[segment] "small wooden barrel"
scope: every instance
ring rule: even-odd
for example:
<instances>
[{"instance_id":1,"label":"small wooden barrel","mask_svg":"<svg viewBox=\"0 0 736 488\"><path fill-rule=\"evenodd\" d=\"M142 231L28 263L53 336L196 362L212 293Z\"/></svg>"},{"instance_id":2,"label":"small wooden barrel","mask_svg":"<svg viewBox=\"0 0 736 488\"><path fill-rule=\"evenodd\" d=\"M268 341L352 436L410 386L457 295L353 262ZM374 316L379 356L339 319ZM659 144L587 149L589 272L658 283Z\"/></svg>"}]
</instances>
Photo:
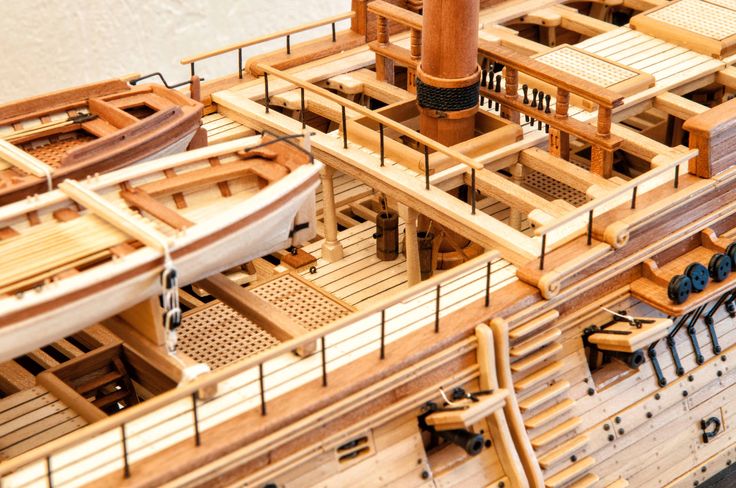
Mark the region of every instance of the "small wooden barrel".
<instances>
[{"instance_id":1,"label":"small wooden barrel","mask_svg":"<svg viewBox=\"0 0 736 488\"><path fill-rule=\"evenodd\" d=\"M376 250L377 256L380 260L387 261L395 260L398 256L398 214L391 211L378 212L376 219L376 232L374 236L376 239Z\"/></svg>"},{"instance_id":2,"label":"small wooden barrel","mask_svg":"<svg viewBox=\"0 0 736 488\"><path fill-rule=\"evenodd\" d=\"M421 279L423 280L432 276L433 272L432 259L434 234L420 231L417 233L419 252Z\"/></svg>"}]
</instances>

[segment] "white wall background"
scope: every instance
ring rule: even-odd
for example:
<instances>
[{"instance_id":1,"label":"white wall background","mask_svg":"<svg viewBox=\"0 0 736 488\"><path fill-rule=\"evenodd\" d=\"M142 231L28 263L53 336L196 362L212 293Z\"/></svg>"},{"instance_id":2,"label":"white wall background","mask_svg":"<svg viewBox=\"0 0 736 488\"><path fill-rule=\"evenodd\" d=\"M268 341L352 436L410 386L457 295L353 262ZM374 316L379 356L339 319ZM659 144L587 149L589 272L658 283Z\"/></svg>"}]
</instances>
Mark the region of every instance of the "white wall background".
<instances>
[{"instance_id":1,"label":"white wall background","mask_svg":"<svg viewBox=\"0 0 736 488\"><path fill-rule=\"evenodd\" d=\"M135 72L142 74L161 71L170 83L183 81L189 77L189 67L178 64L182 58L350 10L350 0L0 0L0 103L75 85L96 81ZM237 52L197 63L197 73L207 79L235 72L237 68ZM285 46L285 41L280 40L245 50L244 57ZM292 44L331 32L329 26L293 36ZM348 27L346 21L338 24L338 30Z\"/></svg>"}]
</instances>

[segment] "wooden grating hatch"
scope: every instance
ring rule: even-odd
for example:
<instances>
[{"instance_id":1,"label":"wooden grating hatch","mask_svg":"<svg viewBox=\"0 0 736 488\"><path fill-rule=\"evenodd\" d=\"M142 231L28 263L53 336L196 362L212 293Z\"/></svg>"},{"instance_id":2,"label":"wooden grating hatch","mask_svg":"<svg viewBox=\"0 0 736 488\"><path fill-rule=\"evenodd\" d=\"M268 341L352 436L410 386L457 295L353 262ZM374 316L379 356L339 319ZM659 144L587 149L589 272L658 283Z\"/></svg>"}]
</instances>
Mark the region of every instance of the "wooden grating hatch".
<instances>
[{"instance_id":1,"label":"wooden grating hatch","mask_svg":"<svg viewBox=\"0 0 736 488\"><path fill-rule=\"evenodd\" d=\"M242 358L248 357L273 347L281 342L275 337L222 302L214 301L204 307L185 314L178 332L178 346L180 350L195 360L208 364L211 369L217 369ZM311 331L349 314L351 309L304 281L291 274L284 274L249 289L255 294L277 307L305 328Z\"/></svg>"},{"instance_id":2,"label":"wooden grating hatch","mask_svg":"<svg viewBox=\"0 0 736 488\"><path fill-rule=\"evenodd\" d=\"M736 3L732 0L679 0L635 16L631 20L630 24L632 28L694 51L721 59L736 52Z\"/></svg>"}]
</instances>

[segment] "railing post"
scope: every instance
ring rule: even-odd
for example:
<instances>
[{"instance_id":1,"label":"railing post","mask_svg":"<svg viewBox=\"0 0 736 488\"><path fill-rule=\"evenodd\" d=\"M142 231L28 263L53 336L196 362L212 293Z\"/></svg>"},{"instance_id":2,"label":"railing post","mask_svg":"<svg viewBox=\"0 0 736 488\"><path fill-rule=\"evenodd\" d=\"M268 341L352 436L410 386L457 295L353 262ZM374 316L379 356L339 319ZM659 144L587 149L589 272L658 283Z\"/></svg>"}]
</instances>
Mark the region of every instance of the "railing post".
<instances>
[{"instance_id":1,"label":"railing post","mask_svg":"<svg viewBox=\"0 0 736 488\"><path fill-rule=\"evenodd\" d=\"M264 76L265 98L265 113L269 113L270 96L269 93L268 73L264 71Z\"/></svg>"},{"instance_id":2,"label":"railing post","mask_svg":"<svg viewBox=\"0 0 736 488\"><path fill-rule=\"evenodd\" d=\"M266 406L265 393L264 382L263 363L259 363L259 382L260 390L261 408L261 412L262 416L265 416L267 412Z\"/></svg>"},{"instance_id":3,"label":"railing post","mask_svg":"<svg viewBox=\"0 0 736 488\"><path fill-rule=\"evenodd\" d=\"M476 172L475 168L471 168L471 211L472 215L476 215Z\"/></svg>"},{"instance_id":4,"label":"railing post","mask_svg":"<svg viewBox=\"0 0 736 488\"><path fill-rule=\"evenodd\" d=\"M305 100L305 91L303 87L300 87L301 99L301 104L300 117L302 124L302 129L306 128L305 117L305 111L306 107Z\"/></svg>"},{"instance_id":5,"label":"railing post","mask_svg":"<svg viewBox=\"0 0 736 488\"><path fill-rule=\"evenodd\" d=\"M587 244L588 246L592 245L592 239L593 217L593 210L592 208L589 212L588 224L587 237Z\"/></svg>"},{"instance_id":6,"label":"railing post","mask_svg":"<svg viewBox=\"0 0 736 488\"><path fill-rule=\"evenodd\" d=\"M198 422L197 399L197 393L195 392L191 394L192 402L192 407L194 424L195 434L195 446L201 446L201 440Z\"/></svg>"},{"instance_id":7,"label":"railing post","mask_svg":"<svg viewBox=\"0 0 736 488\"><path fill-rule=\"evenodd\" d=\"M238 71L239 79L243 79L242 54L242 48L238 48Z\"/></svg>"},{"instance_id":8,"label":"railing post","mask_svg":"<svg viewBox=\"0 0 736 488\"><path fill-rule=\"evenodd\" d=\"M290 34L286 36L286 41L287 55L291 55Z\"/></svg>"},{"instance_id":9,"label":"railing post","mask_svg":"<svg viewBox=\"0 0 736 488\"><path fill-rule=\"evenodd\" d=\"M635 209L636 207L637 189L639 188L636 186L634 186L632 194L631 209Z\"/></svg>"},{"instance_id":10,"label":"railing post","mask_svg":"<svg viewBox=\"0 0 736 488\"><path fill-rule=\"evenodd\" d=\"M490 295L491 273L491 268L492 264L490 260L487 264L486 277L486 284L485 303L485 307L489 307L490 305Z\"/></svg>"},{"instance_id":11,"label":"railing post","mask_svg":"<svg viewBox=\"0 0 736 488\"><path fill-rule=\"evenodd\" d=\"M425 184L426 190L430 190L430 185L429 170L430 172L429 157L428 146L425 145L424 148L425 173Z\"/></svg>"},{"instance_id":12,"label":"railing post","mask_svg":"<svg viewBox=\"0 0 736 488\"><path fill-rule=\"evenodd\" d=\"M347 126L346 109L343 105L341 108L342 125L343 139L343 145L344 149L348 149L348 141Z\"/></svg>"},{"instance_id":13,"label":"railing post","mask_svg":"<svg viewBox=\"0 0 736 488\"><path fill-rule=\"evenodd\" d=\"M569 143L570 139L568 134L551 126L549 134L549 153L555 156L569 161ZM558 88L556 97L555 118L563 121L568 118L569 99L570 93L564 89Z\"/></svg>"},{"instance_id":14,"label":"railing post","mask_svg":"<svg viewBox=\"0 0 736 488\"><path fill-rule=\"evenodd\" d=\"M381 360L385 359L385 309L381 311L381 331L380 352L380 358Z\"/></svg>"},{"instance_id":15,"label":"railing post","mask_svg":"<svg viewBox=\"0 0 736 488\"><path fill-rule=\"evenodd\" d=\"M540 270L544 270L544 264L546 248L546 234L543 234L542 237L541 251L540 258L540 264L539 268Z\"/></svg>"},{"instance_id":16,"label":"railing post","mask_svg":"<svg viewBox=\"0 0 736 488\"><path fill-rule=\"evenodd\" d=\"M130 468L128 458L127 441L125 429L125 424L121 424L122 444L123 451L124 469L124 475L125 479L130 478Z\"/></svg>"},{"instance_id":17,"label":"railing post","mask_svg":"<svg viewBox=\"0 0 736 488\"><path fill-rule=\"evenodd\" d=\"M385 158L385 153L384 132L384 126L381 122L381 124L379 124L380 140L380 160L382 168L384 166Z\"/></svg>"},{"instance_id":18,"label":"railing post","mask_svg":"<svg viewBox=\"0 0 736 488\"><path fill-rule=\"evenodd\" d=\"M48 486L49 488L53 488L52 472L51 465L51 458L50 456L46 456L46 466L47 480Z\"/></svg>"},{"instance_id":19,"label":"railing post","mask_svg":"<svg viewBox=\"0 0 736 488\"><path fill-rule=\"evenodd\" d=\"M439 333L440 317L440 291L441 285L438 283L436 287L435 311L435 333Z\"/></svg>"},{"instance_id":20,"label":"railing post","mask_svg":"<svg viewBox=\"0 0 736 488\"><path fill-rule=\"evenodd\" d=\"M322 369L323 387L327 387L328 383L327 378L326 355L326 351L325 336L321 336L321 349Z\"/></svg>"}]
</instances>

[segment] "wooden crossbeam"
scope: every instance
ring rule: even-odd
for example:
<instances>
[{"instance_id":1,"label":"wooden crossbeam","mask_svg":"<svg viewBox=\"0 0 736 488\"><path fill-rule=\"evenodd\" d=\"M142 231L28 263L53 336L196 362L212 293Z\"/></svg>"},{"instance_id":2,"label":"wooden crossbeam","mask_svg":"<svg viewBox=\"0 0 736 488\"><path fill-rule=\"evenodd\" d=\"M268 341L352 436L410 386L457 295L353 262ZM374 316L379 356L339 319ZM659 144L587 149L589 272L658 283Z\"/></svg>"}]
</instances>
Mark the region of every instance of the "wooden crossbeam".
<instances>
[{"instance_id":1,"label":"wooden crossbeam","mask_svg":"<svg viewBox=\"0 0 736 488\"><path fill-rule=\"evenodd\" d=\"M146 192L138 188L121 191L120 195L128 204L148 213L170 226L178 230L183 230L194 225L194 222L190 221L174 210L166 206L154 198Z\"/></svg>"},{"instance_id":2,"label":"wooden crossbeam","mask_svg":"<svg viewBox=\"0 0 736 488\"><path fill-rule=\"evenodd\" d=\"M565 184L581 192L586 192L591 186L596 185L604 189L615 189L617 185L602 177L586 170L561 158L556 157L537 147L522 150L520 154L519 162L530 169L537 171Z\"/></svg>"},{"instance_id":3,"label":"wooden crossbeam","mask_svg":"<svg viewBox=\"0 0 736 488\"><path fill-rule=\"evenodd\" d=\"M552 202L524 188L489 170L476 171L476 186L481 193L503 202L512 208L520 210L527 214L535 210L540 210L553 217L560 217L564 212ZM469 183L469 175L466 175L466 182Z\"/></svg>"},{"instance_id":4,"label":"wooden crossbeam","mask_svg":"<svg viewBox=\"0 0 736 488\"><path fill-rule=\"evenodd\" d=\"M654 97L653 104L654 107L678 118L684 120L709 110L709 107L698 103L681 96L670 92L666 92Z\"/></svg>"}]
</instances>

